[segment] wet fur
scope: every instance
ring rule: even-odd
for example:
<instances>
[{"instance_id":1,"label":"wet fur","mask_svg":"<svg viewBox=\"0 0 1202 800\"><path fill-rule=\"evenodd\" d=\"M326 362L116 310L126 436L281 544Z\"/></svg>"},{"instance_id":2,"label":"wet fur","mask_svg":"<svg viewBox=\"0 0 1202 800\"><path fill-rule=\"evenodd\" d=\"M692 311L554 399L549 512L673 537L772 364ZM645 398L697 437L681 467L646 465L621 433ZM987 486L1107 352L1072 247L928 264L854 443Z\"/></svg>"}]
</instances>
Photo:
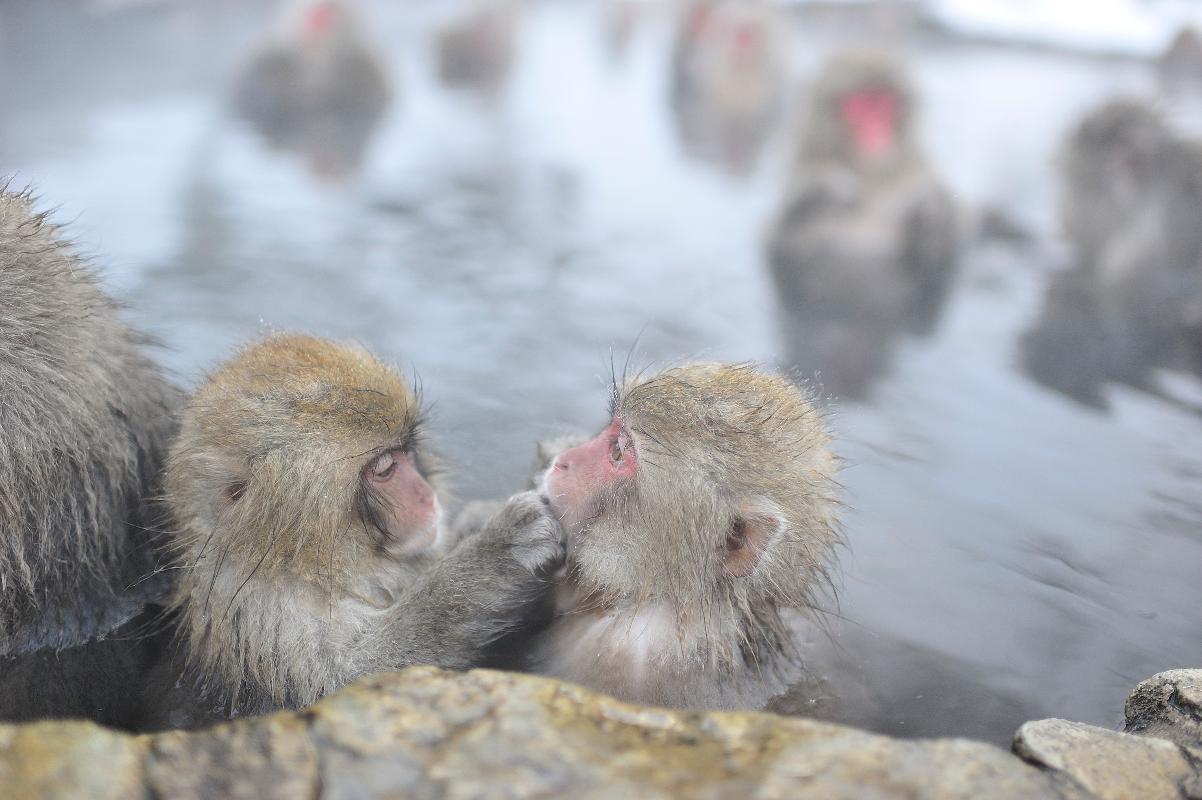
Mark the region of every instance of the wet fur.
<instances>
[{"instance_id":1,"label":"wet fur","mask_svg":"<svg viewBox=\"0 0 1202 800\"><path fill-rule=\"evenodd\" d=\"M145 600L159 590L159 582L142 580L154 567L150 532L157 522L153 500L178 397L144 353L148 341L120 321L116 304L55 226L33 210L30 195L0 191L0 656L14 656L46 648L62 648L84 643L121 625L142 611Z\"/></svg>"},{"instance_id":2,"label":"wet fur","mask_svg":"<svg viewBox=\"0 0 1202 800\"><path fill-rule=\"evenodd\" d=\"M633 481L601 496L581 529L569 531L569 569L557 588L559 616L536 648L535 669L640 702L685 707L758 707L784 688L799 668L799 655L792 647L790 616L820 607L831 587L830 573L838 540L836 462L822 416L799 387L747 365L700 364L666 370L656 376L615 383L612 411L638 439L639 472ZM733 578L723 570L722 547L736 520L746 516L749 507L780 521L749 575Z\"/></svg>"}]
</instances>

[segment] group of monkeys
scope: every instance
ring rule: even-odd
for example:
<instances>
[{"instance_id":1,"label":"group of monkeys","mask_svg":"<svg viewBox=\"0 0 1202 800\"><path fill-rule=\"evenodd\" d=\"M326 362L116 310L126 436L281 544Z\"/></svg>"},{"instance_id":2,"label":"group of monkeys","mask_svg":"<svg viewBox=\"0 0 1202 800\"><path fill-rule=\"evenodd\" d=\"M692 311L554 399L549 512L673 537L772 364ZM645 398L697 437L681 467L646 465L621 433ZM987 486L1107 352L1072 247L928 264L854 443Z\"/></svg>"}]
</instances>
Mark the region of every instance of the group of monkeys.
<instances>
[{"instance_id":1,"label":"group of monkeys","mask_svg":"<svg viewBox=\"0 0 1202 800\"><path fill-rule=\"evenodd\" d=\"M0 193L0 718L76 716L136 730L188 727L279 708L303 708L360 676L422 663L457 669L499 665L560 677L634 701L689 707L757 707L787 687L799 663L792 639L794 615L815 606L828 582L837 533L836 465L824 420L805 391L782 377L740 364L696 363L614 379L602 432L541 445L530 489L498 504L469 504L453 517L441 481L446 469L429 448L420 401L411 384L365 350L301 334L279 334L248 346L206 377L189 398L167 383L145 353L146 340L119 321L116 305L57 229L34 209L28 193Z\"/></svg>"},{"instance_id":2,"label":"group of monkeys","mask_svg":"<svg viewBox=\"0 0 1202 800\"><path fill-rule=\"evenodd\" d=\"M925 336L935 328L957 273L961 253L976 240L997 239L1029 245L1035 235L998 210L965 208L933 170L920 144L916 125L920 102L901 62L883 50L847 49L831 56L806 88L794 138L796 145L784 194L766 235L765 259L779 298L786 360L805 374L820 373L825 391L843 399L862 399L888 362L892 341L902 335ZM1054 162L1059 174L1059 223L1069 256L1050 280L1043 312L1019 343L1020 366L1038 382L1089 405L1104 405L1107 385L1116 381L1157 393L1160 370L1202 372L1202 143L1176 129L1154 103L1121 96L1090 110L1071 130ZM687 140L747 162L779 111L785 82L781 11L768 3L698 0L685 4L672 56L672 101ZM1178 38L1160 66L1165 84L1202 86L1202 38L1189 31Z\"/></svg>"}]
</instances>

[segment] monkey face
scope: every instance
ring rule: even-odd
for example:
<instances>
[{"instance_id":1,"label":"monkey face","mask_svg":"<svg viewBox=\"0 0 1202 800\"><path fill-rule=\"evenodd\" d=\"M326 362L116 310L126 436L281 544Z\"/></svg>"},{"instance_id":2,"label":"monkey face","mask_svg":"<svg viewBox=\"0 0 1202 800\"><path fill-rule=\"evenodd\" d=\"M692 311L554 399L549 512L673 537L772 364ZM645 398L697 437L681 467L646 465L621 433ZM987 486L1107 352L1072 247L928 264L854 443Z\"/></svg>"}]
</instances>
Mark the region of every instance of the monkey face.
<instances>
[{"instance_id":1,"label":"monkey face","mask_svg":"<svg viewBox=\"0 0 1202 800\"><path fill-rule=\"evenodd\" d=\"M583 527L595 514L595 510L604 494L616 494L634 477L638 469L638 457L631 434L616 417L605 429L590 441L565 451L554 459L544 479L544 490L556 515L569 530Z\"/></svg>"},{"instance_id":2,"label":"monkey face","mask_svg":"<svg viewBox=\"0 0 1202 800\"><path fill-rule=\"evenodd\" d=\"M395 555L411 555L431 549L438 541L442 511L436 494L419 469L416 455L411 448L399 447L387 450L373 459L362 469L359 506L361 519L381 534L386 548Z\"/></svg>"},{"instance_id":3,"label":"monkey face","mask_svg":"<svg viewBox=\"0 0 1202 800\"><path fill-rule=\"evenodd\" d=\"M890 156L895 148L901 108L900 100L896 92L887 87L866 87L845 94L838 100L839 114L842 122L849 134L855 151L860 157L870 161L882 160Z\"/></svg>"},{"instance_id":4,"label":"monkey face","mask_svg":"<svg viewBox=\"0 0 1202 800\"><path fill-rule=\"evenodd\" d=\"M266 577L274 573L303 576L339 592L361 574L394 572L398 560L415 557L438 543L442 512L433 485L435 469L423 449L419 400L400 377L365 351L305 336L279 336L249 348L213 374L199 390L183 416L179 438L172 449L166 476L169 502L180 529L175 540L195 570L238 569Z\"/></svg>"},{"instance_id":5,"label":"monkey face","mask_svg":"<svg viewBox=\"0 0 1202 800\"><path fill-rule=\"evenodd\" d=\"M320 0L305 11L301 25L301 33L304 40L311 43L326 40L340 34L349 22L346 11L341 3L331 0Z\"/></svg>"},{"instance_id":6,"label":"monkey face","mask_svg":"<svg viewBox=\"0 0 1202 800\"><path fill-rule=\"evenodd\" d=\"M615 388L611 422L596 437L559 455L544 476L543 489L569 535L569 557L573 574L587 590L615 601L619 598L669 599L677 608L710 608L723 597L783 596L819 571L833 541L831 481L834 469L821 421L802 393L786 381L740 366L702 364L674 369Z\"/></svg>"}]
</instances>

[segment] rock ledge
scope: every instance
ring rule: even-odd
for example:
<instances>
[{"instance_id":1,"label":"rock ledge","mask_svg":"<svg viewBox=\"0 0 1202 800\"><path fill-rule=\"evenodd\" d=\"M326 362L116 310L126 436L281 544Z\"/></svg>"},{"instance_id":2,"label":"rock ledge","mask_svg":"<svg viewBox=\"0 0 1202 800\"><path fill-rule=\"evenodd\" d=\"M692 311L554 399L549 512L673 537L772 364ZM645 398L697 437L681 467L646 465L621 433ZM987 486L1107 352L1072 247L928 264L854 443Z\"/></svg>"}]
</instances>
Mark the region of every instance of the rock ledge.
<instances>
[{"instance_id":1,"label":"rock ledge","mask_svg":"<svg viewBox=\"0 0 1202 800\"><path fill-rule=\"evenodd\" d=\"M1138 723L1167 737L1129 735L1056 720L1026 724L1015 739L1017 757L986 744L962 740L901 741L832 724L753 713L695 713L637 707L552 680L487 670L461 674L420 667L363 680L306 711L231 722L205 731L132 736L73 721L0 727L0 783L8 797L434 798L653 797L860 798L1202 797L1202 751L1172 739L1190 720L1167 719L1139 710ZM1202 671L1176 671L1140 684L1149 698L1161 697L1170 683L1189 704Z\"/></svg>"}]
</instances>

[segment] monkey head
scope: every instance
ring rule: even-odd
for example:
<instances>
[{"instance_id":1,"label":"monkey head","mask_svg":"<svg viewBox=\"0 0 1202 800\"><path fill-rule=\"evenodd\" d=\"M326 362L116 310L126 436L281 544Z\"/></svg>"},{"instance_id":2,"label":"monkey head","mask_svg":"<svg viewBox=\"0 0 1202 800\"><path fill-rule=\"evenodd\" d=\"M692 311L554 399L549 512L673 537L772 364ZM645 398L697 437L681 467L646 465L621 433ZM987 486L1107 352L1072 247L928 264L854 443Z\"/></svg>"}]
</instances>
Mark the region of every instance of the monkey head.
<instances>
[{"instance_id":1,"label":"monkey head","mask_svg":"<svg viewBox=\"0 0 1202 800\"><path fill-rule=\"evenodd\" d=\"M340 38L351 33L354 28L353 16L343 3L336 0L320 0L304 9L299 21L299 31L302 40L311 43L317 43Z\"/></svg>"},{"instance_id":2,"label":"monkey head","mask_svg":"<svg viewBox=\"0 0 1202 800\"><path fill-rule=\"evenodd\" d=\"M818 78L812 95L803 152L807 160L839 163L860 171L883 170L901 162L910 147L912 116L912 94L899 64L884 54L869 51L846 53L832 60Z\"/></svg>"},{"instance_id":3,"label":"monkey head","mask_svg":"<svg viewBox=\"0 0 1202 800\"><path fill-rule=\"evenodd\" d=\"M1146 194L1171 177L1174 136L1162 117L1147 104L1134 100L1116 100L1108 103L1087 116L1078 126L1068 141L1064 165L1069 201L1091 206L1108 201L1114 205L1114 216L1106 219L1107 226L1119 224L1123 217L1123 206L1146 198Z\"/></svg>"},{"instance_id":4,"label":"monkey head","mask_svg":"<svg viewBox=\"0 0 1202 800\"><path fill-rule=\"evenodd\" d=\"M732 612L745 620L762 606L811 607L828 581L827 567L835 544L835 461L821 416L798 386L745 365L698 364L669 369L652 377L632 380L613 389L609 422L596 437L557 456L543 477L543 489L568 534L570 571L582 589L605 603L668 603L681 616Z\"/></svg>"},{"instance_id":5,"label":"monkey head","mask_svg":"<svg viewBox=\"0 0 1202 800\"><path fill-rule=\"evenodd\" d=\"M419 402L404 380L364 351L305 336L276 336L246 350L212 374L198 390L183 415L179 436L169 455L166 477L168 499L179 529L174 536L183 562L202 572L220 571L222 563L235 564L247 581L252 571L266 580L281 575L315 584L332 593L354 581L348 579L427 552L437 544L444 523L435 488L435 467L423 447Z\"/></svg>"}]
</instances>

